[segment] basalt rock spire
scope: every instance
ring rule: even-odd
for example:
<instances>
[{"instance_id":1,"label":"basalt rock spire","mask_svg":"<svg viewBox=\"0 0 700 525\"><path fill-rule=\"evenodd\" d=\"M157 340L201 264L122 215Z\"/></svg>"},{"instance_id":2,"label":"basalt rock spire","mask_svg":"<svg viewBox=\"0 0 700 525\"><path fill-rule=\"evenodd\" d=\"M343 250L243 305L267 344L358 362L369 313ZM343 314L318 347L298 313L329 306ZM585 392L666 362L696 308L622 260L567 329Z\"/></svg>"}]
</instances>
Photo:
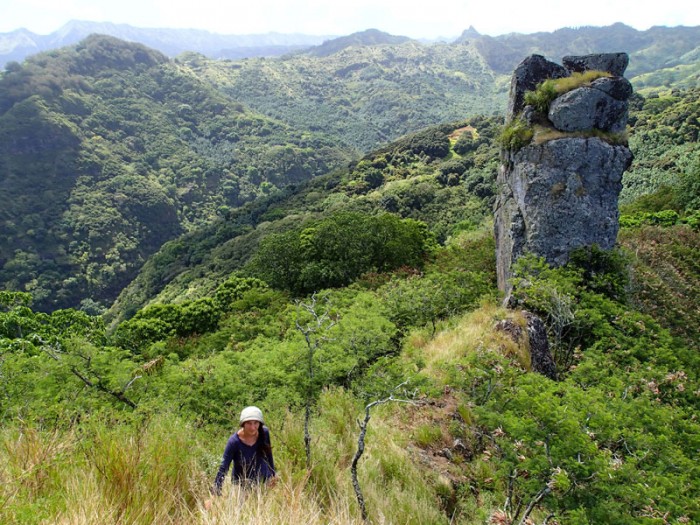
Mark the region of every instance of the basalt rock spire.
<instances>
[{"instance_id":1,"label":"basalt rock spire","mask_svg":"<svg viewBox=\"0 0 700 525\"><path fill-rule=\"evenodd\" d=\"M506 125L519 129L513 136L520 138L503 146L502 163L498 176L499 190L495 208L495 224L499 288L509 296L512 264L523 254L530 253L543 257L552 265L565 265L573 249L594 245L610 250L615 244L619 225L618 197L622 187L622 174L631 165L632 155L627 145L625 134L631 85L623 76L629 60L625 52L564 57L562 66L537 55L528 56L513 72ZM541 103L531 106L525 94L548 80L550 97L533 98Z\"/></svg>"}]
</instances>

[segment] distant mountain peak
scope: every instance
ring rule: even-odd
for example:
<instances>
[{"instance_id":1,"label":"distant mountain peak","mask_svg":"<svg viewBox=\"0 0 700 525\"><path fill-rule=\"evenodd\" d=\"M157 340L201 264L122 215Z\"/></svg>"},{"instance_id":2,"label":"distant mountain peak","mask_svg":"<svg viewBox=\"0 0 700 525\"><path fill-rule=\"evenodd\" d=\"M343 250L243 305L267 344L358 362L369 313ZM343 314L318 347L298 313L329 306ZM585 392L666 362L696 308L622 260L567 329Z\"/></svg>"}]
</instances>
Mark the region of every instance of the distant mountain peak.
<instances>
[{"instance_id":1,"label":"distant mountain peak","mask_svg":"<svg viewBox=\"0 0 700 525\"><path fill-rule=\"evenodd\" d=\"M464 30L460 36L455 41L455 43L461 43L471 39L475 39L482 36L471 24L468 29Z\"/></svg>"},{"instance_id":2,"label":"distant mountain peak","mask_svg":"<svg viewBox=\"0 0 700 525\"><path fill-rule=\"evenodd\" d=\"M75 47L79 54L75 68L85 74L95 74L99 71L112 68L125 69L135 67L138 63L150 67L167 62L168 58L160 52L139 43L125 41L108 35L92 34L78 43Z\"/></svg>"},{"instance_id":3,"label":"distant mountain peak","mask_svg":"<svg viewBox=\"0 0 700 525\"><path fill-rule=\"evenodd\" d=\"M317 45L332 37L331 35L306 35L298 33L288 34L270 32L265 34L229 35L216 34L200 29L142 28L120 23L71 20L52 33L45 35L36 34L22 28L8 33L0 33L0 68L12 61L20 62L30 55L38 52L56 49L75 44L92 34L102 34L132 42L138 42L172 57L187 51L199 52L211 58L240 58L254 56L277 56Z\"/></svg>"},{"instance_id":4,"label":"distant mountain peak","mask_svg":"<svg viewBox=\"0 0 700 525\"><path fill-rule=\"evenodd\" d=\"M388 39L395 38L395 36L388 33L375 28L369 28L362 31L355 32L347 36L354 37L358 37L374 39ZM401 38L407 38L406 36Z\"/></svg>"},{"instance_id":5,"label":"distant mountain peak","mask_svg":"<svg viewBox=\"0 0 700 525\"><path fill-rule=\"evenodd\" d=\"M388 44L393 45L404 43L413 40L405 36L397 36L372 28L366 30L330 40L309 50L309 54L316 56L328 56L338 52L351 46L364 46Z\"/></svg>"}]
</instances>

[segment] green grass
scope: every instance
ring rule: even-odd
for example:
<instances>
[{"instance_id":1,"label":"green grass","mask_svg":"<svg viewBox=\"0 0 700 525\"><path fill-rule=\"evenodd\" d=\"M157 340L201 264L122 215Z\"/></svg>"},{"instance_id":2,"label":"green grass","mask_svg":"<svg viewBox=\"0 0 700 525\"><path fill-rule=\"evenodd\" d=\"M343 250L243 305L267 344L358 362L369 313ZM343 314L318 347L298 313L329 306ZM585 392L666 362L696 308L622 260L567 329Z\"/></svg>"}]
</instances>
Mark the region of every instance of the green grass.
<instances>
[{"instance_id":1,"label":"green grass","mask_svg":"<svg viewBox=\"0 0 700 525\"><path fill-rule=\"evenodd\" d=\"M529 144L534 136L534 130L524 122L518 119L516 119L503 128L498 140L502 147L509 150L516 151Z\"/></svg>"},{"instance_id":2,"label":"green grass","mask_svg":"<svg viewBox=\"0 0 700 525\"><path fill-rule=\"evenodd\" d=\"M588 85L599 78L612 76L609 72L594 70L581 73L574 72L571 76L557 79L549 79L539 84L535 90L525 93L524 99L526 104L534 107L536 111L546 114L552 101L563 94L580 87Z\"/></svg>"}]
</instances>

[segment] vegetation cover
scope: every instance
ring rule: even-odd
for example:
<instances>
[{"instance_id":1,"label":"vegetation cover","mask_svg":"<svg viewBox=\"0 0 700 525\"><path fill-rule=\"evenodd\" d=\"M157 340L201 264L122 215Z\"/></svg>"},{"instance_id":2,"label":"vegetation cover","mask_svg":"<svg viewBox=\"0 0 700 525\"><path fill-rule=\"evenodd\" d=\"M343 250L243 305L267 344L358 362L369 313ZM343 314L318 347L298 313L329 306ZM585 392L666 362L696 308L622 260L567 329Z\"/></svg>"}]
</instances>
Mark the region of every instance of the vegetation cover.
<instances>
[{"instance_id":1,"label":"vegetation cover","mask_svg":"<svg viewBox=\"0 0 700 525\"><path fill-rule=\"evenodd\" d=\"M425 129L386 145L343 168L265 195L238 208L220 210L220 218L162 246L105 317L84 310L35 308L30 292L7 289L0 294L0 522L49 523L362 523L362 515L349 472L358 447L358 420L373 401L390 400L373 408L357 470L369 520L390 523L628 523L658 524L700 522L697 452L700 445L698 361L698 231L696 134L694 92L674 91L636 100L629 138L637 162L626 178L619 251L580 250L566 267L553 269L534 256L520 259L513 283L516 309L501 309L495 283L495 250L489 215L496 188L498 118L477 117ZM234 429L241 407L257 403L265 412L282 481L274 488L262 487L242 495L228 484L224 497L210 500L209 491L225 441ZM543 318L557 367L557 382L533 372L523 309ZM46 125L69 131L78 125L58 119L47 104ZM306 464L305 407L310 407L310 462Z\"/></svg>"},{"instance_id":2,"label":"vegetation cover","mask_svg":"<svg viewBox=\"0 0 700 525\"><path fill-rule=\"evenodd\" d=\"M539 522L550 514L563 523L689 523L698 519L696 454L698 443L698 356L692 335L662 328L667 316L658 308L650 315L634 309L641 296L631 292L628 269L644 263L595 251L574 257L575 263L556 271L534 258L521 260L515 280L517 302L545 319L559 370L560 382L529 372L527 344L494 328L501 319L522 323L517 312L494 307L493 242L489 233L464 233L432 253L422 271L365 275L350 286L323 291L315 308L335 320L330 328L313 333L323 341L314 357L314 377L305 373L306 346L299 326L313 326L309 311L283 291L254 278L230 277L212 296L178 304L152 305L108 333L100 319L77 311L33 312L24 293L2 293L2 416L4 421L3 518L11 521L74 520L83 515L138 523L151 521L200 522L237 516L249 524L274 511L278 521L292 524L291 508L313 509L320 521L359 522L347 468L358 433L353 423L365 403L384 397L407 379L409 388L399 394L413 405L385 405L373 417L367 437L368 450L358 472L367 497L369 515L404 523L508 523L528 515ZM221 447L242 405L258 402L268 414L283 484L237 506L234 499L219 500L208 511L204 505ZM311 470L305 469L301 410L309 391L313 397ZM665 237L686 234L688 226L674 226ZM685 239L698 246L698 233Z\"/></svg>"},{"instance_id":3,"label":"vegetation cover","mask_svg":"<svg viewBox=\"0 0 700 525\"><path fill-rule=\"evenodd\" d=\"M632 58L628 78L647 96L649 110L661 111L669 88L692 85L696 28L654 28L644 33L617 24L606 28L581 28L534 35L505 35L496 39L468 32L455 43L430 45L373 31L331 41L313 50L275 59L213 61L195 53L184 53L174 61L151 49L104 36L92 36L75 46L8 63L0 81L0 221L0 283L9 289L31 292L40 311L74 306L96 314L106 309L163 243L223 218L243 204L345 165L359 150L365 152L424 127L480 114L499 115L505 102L511 69L526 55L535 51L557 59L566 54L628 49ZM640 181L629 179L628 189L642 184L646 194L659 184L646 166ZM672 69L676 72L661 82L638 83L638 76ZM476 148L488 135L456 147ZM513 136L518 143L528 138Z\"/></svg>"},{"instance_id":4,"label":"vegetation cover","mask_svg":"<svg viewBox=\"0 0 700 525\"><path fill-rule=\"evenodd\" d=\"M0 216L0 281L5 287L32 292L38 309L47 310L81 305L96 314L110 304L150 255L166 241L208 223L229 209L280 188L324 173L350 160L351 150L317 133L292 130L286 125L247 110L241 104L215 90L156 51L107 37L93 36L74 47L37 55L22 64L10 63L0 79Z\"/></svg>"},{"instance_id":5,"label":"vegetation cover","mask_svg":"<svg viewBox=\"0 0 700 525\"><path fill-rule=\"evenodd\" d=\"M493 138L499 131L498 118L475 117L470 120L434 127L405 137L366 156L346 169L336 171L303 184L294 190L274 194L244 206L205 228L164 245L160 252L148 261L134 282L124 289L108 314L109 319L128 317L138 309L152 301L168 302L194 298L210 292L231 273L245 268L260 242L273 243L266 237L291 239L314 222L336 214L348 213L378 216L389 213L399 217L424 222L438 243L442 243L456 231L476 229L491 213L498 162L498 151Z\"/></svg>"},{"instance_id":6,"label":"vegetation cover","mask_svg":"<svg viewBox=\"0 0 700 525\"><path fill-rule=\"evenodd\" d=\"M272 284L252 276L266 260L260 257L213 288L202 286L199 297L148 306L107 331L102 319L74 310L33 312L29 294L2 292L1 412L4 423L2 518L10 521L149 522L205 523L229 520L293 523L309 512L312 522L361 523L348 470L359 433L354 423L367 403L394 395L410 404L388 403L375 410L366 435L367 449L357 471L370 518L397 523L514 523L547 519L567 523L690 523L699 519L696 454L699 443L697 334L675 314L684 308L697 311L697 300L674 291L697 282L697 265L689 264L700 243L697 230L686 224L623 229L621 240L637 250L609 254L594 250L576 254L568 267L552 269L533 257L520 260L514 284L517 303L544 318L561 380L556 382L531 372L526 341L495 329L501 320L524 323L518 311L495 307L494 242L488 229L453 225L452 233L435 245L439 230L396 215L354 213L340 209L285 231L297 241L301 268L335 268L337 261L318 258L318 246L331 255L336 226L358 227L358 235L387 220L401 240L401 223L418 234L417 259L406 242L386 243L383 260L396 260L396 266L382 267L366 253L347 250L343 268L359 267L346 283L326 283L324 271L317 271L316 300L283 281ZM253 491L241 505L235 493L205 505L222 444L233 426L241 405L259 403L268 415L282 482L276 489ZM363 175L382 157L384 177L432 148L417 148L414 136L365 158L339 179L318 180L331 187L360 188L352 198L360 200L393 181L372 188ZM311 401L311 468L304 463L303 406ZM432 176L448 182L440 165L461 161L448 137L450 159L434 164ZM320 342L312 358L314 376L308 374L306 332ZM421 134L426 144L441 144L439 130ZM333 323L317 328L312 314L327 314ZM263 236L258 254L280 234ZM277 203L267 217L286 217ZM309 200L310 188L289 199ZM655 248L662 237L668 249Z\"/></svg>"}]
</instances>

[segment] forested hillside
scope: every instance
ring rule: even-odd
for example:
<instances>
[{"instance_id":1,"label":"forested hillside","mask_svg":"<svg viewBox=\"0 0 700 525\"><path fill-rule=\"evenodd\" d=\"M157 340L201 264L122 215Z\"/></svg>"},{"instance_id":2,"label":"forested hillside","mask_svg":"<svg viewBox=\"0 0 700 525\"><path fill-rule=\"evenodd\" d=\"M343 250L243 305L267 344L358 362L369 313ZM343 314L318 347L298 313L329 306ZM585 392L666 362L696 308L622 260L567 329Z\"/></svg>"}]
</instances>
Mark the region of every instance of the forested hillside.
<instances>
[{"instance_id":1,"label":"forested hillside","mask_svg":"<svg viewBox=\"0 0 700 525\"><path fill-rule=\"evenodd\" d=\"M297 130L246 109L243 105L210 87L186 68L174 63L158 52L111 38L92 36L73 48L37 55L21 65L14 64L0 77L0 221L0 282L8 289L32 291L36 305L44 310L81 304L91 312L110 304L148 257L166 241L202 225L256 197L321 174L349 161L351 149L317 133Z\"/></svg>"},{"instance_id":2,"label":"forested hillside","mask_svg":"<svg viewBox=\"0 0 700 525\"><path fill-rule=\"evenodd\" d=\"M473 48L467 45L423 45L413 40L398 44L358 45L339 46L333 53L324 52L292 55L283 59L249 59L238 63L185 58L186 62L213 85L257 111L305 129L319 130L337 137L363 151L368 151L380 144L427 126L479 114L501 114L507 97L508 78L495 74Z\"/></svg>"},{"instance_id":3,"label":"forested hillside","mask_svg":"<svg viewBox=\"0 0 700 525\"><path fill-rule=\"evenodd\" d=\"M38 56L5 72L0 80L0 152L3 283L0 304L0 523L222 523L345 524L366 522L420 524L678 524L700 522L699 410L700 162L697 89L670 88L634 97L628 139L636 159L624 180L618 249L605 253L593 247L575 252L569 265L554 270L535 257L523 257L514 270L513 310L503 309L495 282L495 250L491 222L502 117L457 115L382 144L356 155L341 137L298 128L251 111L230 94L232 71L248 64L214 63L190 54L175 61L137 45L94 36L76 47ZM228 482L223 498L212 498L210 490L222 451L243 406L252 404L265 410L280 480L276 487L260 487L239 499ZM540 317L555 364L556 379L534 372L525 311ZM382 57L370 71L401 73L388 54L395 43L360 50L354 45L317 58L327 67L339 53ZM91 315L108 303L93 303L122 291L106 316ZM286 62L312 64L310 55L277 61L267 74ZM420 99L391 95L406 109ZM435 68L423 78L450 84ZM388 85L355 79L357 89ZM73 303L83 300L82 310L51 307ZM417 53L415 42L397 44ZM367 94L350 101L361 108Z\"/></svg>"},{"instance_id":4,"label":"forested hillside","mask_svg":"<svg viewBox=\"0 0 700 525\"><path fill-rule=\"evenodd\" d=\"M137 279L124 290L111 312L113 316L127 315L153 300L174 301L197 297L213 287L228 274L244 266L262 237L302 226L308 222L341 210L374 214L388 212L426 222L440 244L460 230L474 228L490 217L499 160L498 151L499 117L476 117L465 121L433 127L406 137L368 155L345 170L340 170L309 182L289 193L280 193L247 205L208 227L167 245L146 264ZM669 214L664 223L674 224L686 216L692 221L693 211L698 209L700 158L698 113L700 109L697 89L664 94L646 99L638 97L634 100L630 121L630 144L636 160L625 176L622 198L624 224L652 224L661 220L653 213Z\"/></svg>"},{"instance_id":5,"label":"forested hillside","mask_svg":"<svg viewBox=\"0 0 700 525\"><path fill-rule=\"evenodd\" d=\"M292 231L300 232L333 215L346 212L373 216L385 213L424 222L437 242L443 243L456 232L473 230L490 219L498 161L497 137L500 127L498 118L476 117L467 121L435 127L408 136L366 156L349 167L312 180L299 187L258 200L230 213L210 226L167 244L144 267L135 281L125 289L109 315L121 319L154 299L168 302L196 298L212 290L229 274L245 267L262 239L278 237ZM346 243L342 229L336 242Z\"/></svg>"},{"instance_id":6,"label":"forested hillside","mask_svg":"<svg viewBox=\"0 0 700 525\"><path fill-rule=\"evenodd\" d=\"M645 98L638 97L630 103L633 107L630 114L630 145L635 157L632 170L625 174L621 203L626 204L646 195L645 205L651 205L651 200L656 200L655 212L669 207L679 212L689 209L698 209L698 197L700 188L697 181L697 174L700 167L700 150L698 143L700 136L700 87L686 90L675 89L658 92Z\"/></svg>"},{"instance_id":7,"label":"forested hillside","mask_svg":"<svg viewBox=\"0 0 700 525\"><path fill-rule=\"evenodd\" d=\"M489 174L494 159L489 118L466 122L427 130L372 153L350 169L308 182L301 191L246 206L200 237L183 238L148 277L184 270L190 257L202 257L208 266L192 267L156 301L106 331L104 319L73 310L33 312L28 293L0 293L0 440L0 519L10 522L137 523L363 523L355 487L362 491L369 519L391 523L507 523L555 521L564 524L623 524L692 523L700 519L697 451L700 444L697 331L700 234L697 208L691 205L678 212L653 206L661 196L678 210L678 186L634 200L624 212L620 251L580 250L566 267L553 270L534 257L523 258L515 270L514 311L497 307L494 247L488 213L493 184L475 177L477 165ZM228 483L223 498L211 499L209 492L220 454L243 405L260 404L271 429L280 484L252 491L241 505ZM542 318L556 363L557 381L533 372L522 308ZM354 422L371 415L356 486L351 483L350 463L358 450L359 430ZM227 225L258 232L258 240L226 242ZM308 457L304 443L307 431L311 438ZM305 406L311 418L305 429Z\"/></svg>"},{"instance_id":8,"label":"forested hillside","mask_svg":"<svg viewBox=\"0 0 700 525\"><path fill-rule=\"evenodd\" d=\"M202 57L182 57L214 85L257 111L300 127L320 130L338 137L365 152L379 144L424 127L475 115L504 115L511 72L529 54L541 54L559 63L564 55L626 51L630 56L630 65L626 74L636 88L645 92L675 86L690 88L698 86L700 27L656 28L640 32L622 24L601 28L587 27L527 35L515 34L492 37L468 31L453 43L425 44L375 31L369 31L333 40L310 50L275 59L259 58L236 62L206 60Z\"/></svg>"},{"instance_id":9,"label":"forested hillside","mask_svg":"<svg viewBox=\"0 0 700 525\"><path fill-rule=\"evenodd\" d=\"M456 43L428 45L372 30L327 42L309 51L277 59L214 61L190 52L172 61L155 51L107 37L91 37L75 47L37 55L23 64L11 63L0 79L0 178L1 187L0 282L8 289L30 291L39 310L81 305L86 311L97 312L109 306L152 254L168 240L211 223L258 196L277 195L277 190L332 171L358 154L430 125L458 121L473 115L502 115L511 67L529 52L560 54L626 48L631 51L630 77L651 98L653 86L685 86L697 84L696 28L656 28L642 33L620 25L605 28L583 28L531 35L510 35L494 38L467 31ZM658 163L651 149L666 146L655 139L639 149L640 159L649 152L649 163L639 162L622 199L659 186L659 173L673 177L683 167L651 169L648 164ZM670 103L667 89L647 107L659 113Z\"/></svg>"},{"instance_id":10,"label":"forested hillside","mask_svg":"<svg viewBox=\"0 0 700 525\"><path fill-rule=\"evenodd\" d=\"M457 41L475 41L490 66L499 73L509 74L526 55L537 53L557 61L567 55L580 55L592 53L626 51L630 56L630 64L625 74L634 83L637 76L652 72L685 65L697 64L697 55L700 32L700 27L670 27L655 26L645 31L640 31L621 23L604 27L563 28L550 33L544 32L524 35L515 33L493 37L477 37L472 34L467 34ZM692 71L686 71L691 80L697 81L697 74ZM664 84L652 84L658 88ZM682 72L675 80L683 77Z\"/></svg>"}]
</instances>

